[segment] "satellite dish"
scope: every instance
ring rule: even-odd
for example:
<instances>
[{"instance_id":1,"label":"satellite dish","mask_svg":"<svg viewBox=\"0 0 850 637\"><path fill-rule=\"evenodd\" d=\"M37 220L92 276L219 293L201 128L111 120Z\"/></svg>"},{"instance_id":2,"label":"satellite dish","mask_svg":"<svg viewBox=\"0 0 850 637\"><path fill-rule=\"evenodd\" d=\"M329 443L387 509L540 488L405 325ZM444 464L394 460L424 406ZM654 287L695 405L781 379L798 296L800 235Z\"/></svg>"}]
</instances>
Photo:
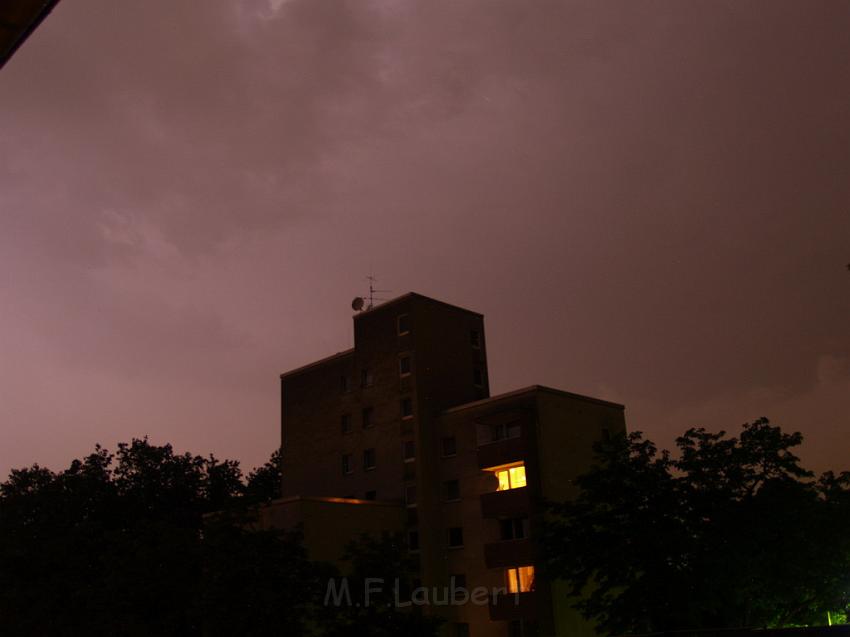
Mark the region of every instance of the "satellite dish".
<instances>
[{"instance_id":1,"label":"satellite dish","mask_svg":"<svg viewBox=\"0 0 850 637\"><path fill-rule=\"evenodd\" d=\"M364 299L361 297L355 297L351 303L352 309L359 312L363 309L364 305Z\"/></svg>"}]
</instances>

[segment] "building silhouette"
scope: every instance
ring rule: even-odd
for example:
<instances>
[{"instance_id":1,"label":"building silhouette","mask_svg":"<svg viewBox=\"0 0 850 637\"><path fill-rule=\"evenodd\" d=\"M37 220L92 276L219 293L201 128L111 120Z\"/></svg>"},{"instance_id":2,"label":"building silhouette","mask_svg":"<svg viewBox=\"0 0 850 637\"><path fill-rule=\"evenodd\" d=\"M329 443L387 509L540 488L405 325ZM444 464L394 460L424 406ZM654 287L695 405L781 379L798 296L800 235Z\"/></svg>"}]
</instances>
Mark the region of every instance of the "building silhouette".
<instances>
[{"instance_id":1,"label":"building silhouette","mask_svg":"<svg viewBox=\"0 0 850 637\"><path fill-rule=\"evenodd\" d=\"M561 584L544 582L535 566L539 558L534 539L539 527L543 500L563 500L574 495L573 479L591 466L593 442L625 430L623 405L536 385L494 396L490 396L483 315L414 293L410 293L354 315L354 347L281 375L282 497L263 511L264 524L281 527L302 526L308 550L315 559L337 560L346 542L362 532L398 531L406 536L408 549L418 556L420 582L425 588L459 587L506 591L484 602L434 607L446 618L445 635L489 636L591 634L591 628L567 603Z\"/></svg>"}]
</instances>

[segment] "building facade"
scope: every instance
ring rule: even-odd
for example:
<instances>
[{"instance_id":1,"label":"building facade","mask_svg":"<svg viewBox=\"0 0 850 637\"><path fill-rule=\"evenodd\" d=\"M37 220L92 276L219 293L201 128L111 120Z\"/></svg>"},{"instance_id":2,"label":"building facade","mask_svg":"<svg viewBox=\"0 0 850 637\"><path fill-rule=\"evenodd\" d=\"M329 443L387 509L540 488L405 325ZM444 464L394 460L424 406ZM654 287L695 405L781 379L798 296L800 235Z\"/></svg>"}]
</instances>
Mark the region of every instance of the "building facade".
<instances>
[{"instance_id":1,"label":"building facade","mask_svg":"<svg viewBox=\"0 0 850 637\"><path fill-rule=\"evenodd\" d=\"M323 557L332 556L335 546L326 528L333 526L340 552L345 540L362 531L386 530L404 532L409 550L418 556L420 582L425 588L462 587L504 591L481 602L434 607L446 617L445 635L507 637L515 635L592 635L592 630L567 604L557 583L548 583L535 576L538 555L534 540L544 500L562 500L573 495L572 480L591 466L593 442L625 429L622 405L539 386L490 397L483 315L412 293L354 315L354 348L281 375L283 477L282 498L265 511L266 522L279 526L304 525L307 548ZM310 517L320 516L324 530L310 531Z\"/></svg>"}]
</instances>

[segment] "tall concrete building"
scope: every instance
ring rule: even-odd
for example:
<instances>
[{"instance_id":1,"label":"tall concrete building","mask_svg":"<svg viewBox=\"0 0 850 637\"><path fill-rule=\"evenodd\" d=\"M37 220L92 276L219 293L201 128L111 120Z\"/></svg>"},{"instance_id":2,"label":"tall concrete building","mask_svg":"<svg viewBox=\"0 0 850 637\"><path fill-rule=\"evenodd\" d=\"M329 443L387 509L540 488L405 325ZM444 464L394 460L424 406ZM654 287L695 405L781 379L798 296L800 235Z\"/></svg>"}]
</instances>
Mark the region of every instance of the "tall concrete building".
<instances>
[{"instance_id":1,"label":"tall concrete building","mask_svg":"<svg viewBox=\"0 0 850 637\"><path fill-rule=\"evenodd\" d=\"M536 385L494 396L490 395L483 315L414 293L410 293L354 315L354 348L281 375L283 475L282 498L265 511L265 523L277 526L303 525L307 546L316 559L338 559L344 540L360 532L397 531L406 534L409 550L418 556L420 582L425 588L459 587L505 591L483 602L433 607L446 618L445 635L507 637L517 635L591 635L592 629L570 608L558 583L544 582L536 566L540 557L534 539L539 527L543 500L562 500L573 495L572 480L590 466L593 442L625 429L622 405Z\"/></svg>"}]
</instances>

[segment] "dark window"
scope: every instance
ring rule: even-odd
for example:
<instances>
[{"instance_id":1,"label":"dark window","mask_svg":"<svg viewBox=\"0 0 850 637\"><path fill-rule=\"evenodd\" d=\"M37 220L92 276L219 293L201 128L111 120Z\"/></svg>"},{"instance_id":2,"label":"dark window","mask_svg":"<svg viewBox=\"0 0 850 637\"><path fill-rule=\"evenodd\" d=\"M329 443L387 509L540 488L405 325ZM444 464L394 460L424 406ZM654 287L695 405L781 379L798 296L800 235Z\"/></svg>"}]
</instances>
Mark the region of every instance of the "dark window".
<instances>
[{"instance_id":1,"label":"dark window","mask_svg":"<svg viewBox=\"0 0 850 637\"><path fill-rule=\"evenodd\" d=\"M340 389L341 393L346 393L350 391L350 381L348 376L344 375L340 377Z\"/></svg>"},{"instance_id":2,"label":"dark window","mask_svg":"<svg viewBox=\"0 0 850 637\"><path fill-rule=\"evenodd\" d=\"M373 375L371 371L367 369L363 369L361 372L361 387L368 387L374 385L374 379Z\"/></svg>"},{"instance_id":3,"label":"dark window","mask_svg":"<svg viewBox=\"0 0 850 637\"><path fill-rule=\"evenodd\" d=\"M363 462L364 470L374 469L376 465L376 456L374 448L370 448L363 451Z\"/></svg>"},{"instance_id":4,"label":"dark window","mask_svg":"<svg viewBox=\"0 0 850 637\"><path fill-rule=\"evenodd\" d=\"M480 338L480 334L478 330L471 330L470 335L470 343L473 348L480 348L481 343Z\"/></svg>"},{"instance_id":5,"label":"dark window","mask_svg":"<svg viewBox=\"0 0 850 637\"><path fill-rule=\"evenodd\" d=\"M406 313L398 316L397 321L398 334L401 335L408 334L410 331L410 324L409 317Z\"/></svg>"},{"instance_id":6,"label":"dark window","mask_svg":"<svg viewBox=\"0 0 850 637\"><path fill-rule=\"evenodd\" d=\"M410 356L405 355L399 358L399 370L400 376L408 376L411 372L411 361Z\"/></svg>"},{"instance_id":7,"label":"dark window","mask_svg":"<svg viewBox=\"0 0 850 637\"><path fill-rule=\"evenodd\" d=\"M442 456L447 457L456 455L456 440L454 436L442 437Z\"/></svg>"},{"instance_id":8,"label":"dark window","mask_svg":"<svg viewBox=\"0 0 850 637\"><path fill-rule=\"evenodd\" d=\"M528 537L528 518L525 517L500 520L500 536L501 540L506 540L523 539Z\"/></svg>"},{"instance_id":9,"label":"dark window","mask_svg":"<svg viewBox=\"0 0 850 637\"><path fill-rule=\"evenodd\" d=\"M374 425L372 417L373 413L373 408L369 407L362 408L362 424L363 428L368 428Z\"/></svg>"},{"instance_id":10,"label":"dark window","mask_svg":"<svg viewBox=\"0 0 850 637\"><path fill-rule=\"evenodd\" d=\"M508 637L523 637L523 626L521 620L511 620L509 624Z\"/></svg>"},{"instance_id":11,"label":"dark window","mask_svg":"<svg viewBox=\"0 0 850 637\"><path fill-rule=\"evenodd\" d=\"M457 480L452 480L444 482L444 496L446 501L452 501L459 500L460 496L459 481Z\"/></svg>"},{"instance_id":12,"label":"dark window","mask_svg":"<svg viewBox=\"0 0 850 637\"><path fill-rule=\"evenodd\" d=\"M353 468L352 455L350 454L344 454L342 457L342 470L344 474L349 474L353 472Z\"/></svg>"},{"instance_id":13,"label":"dark window","mask_svg":"<svg viewBox=\"0 0 850 637\"><path fill-rule=\"evenodd\" d=\"M470 633L469 624L464 622L459 622L454 624L454 637L469 637Z\"/></svg>"},{"instance_id":14,"label":"dark window","mask_svg":"<svg viewBox=\"0 0 850 637\"><path fill-rule=\"evenodd\" d=\"M343 434L351 432L351 418L349 414L343 414L340 419L341 426L341 430Z\"/></svg>"},{"instance_id":15,"label":"dark window","mask_svg":"<svg viewBox=\"0 0 850 637\"><path fill-rule=\"evenodd\" d=\"M411 418L413 415L413 403L412 398L408 397L404 397L401 401L400 405L402 418Z\"/></svg>"},{"instance_id":16,"label":"dark window","mask_svg":"<svg viewBox=\"0 0 850 637\"><path fill-rule=\"evenodd\" d=\"M415 442L412 440L408 440L403 442L403 459L406 463L415 460Z\"/></svg>"},{"instance_id":17,"label":"dark window","mask_svg":"<svg viewBox=\"0 0 850 637\"><path fill-rule=\"evenodd\" d=\"M411 551L419 551L419 535L418 530L410 530L408 533L408 549Z\"/></svg>"},{"instance_id":18,"label":"dark window","mask_svg":"<svg viewBox=\"0 0 850 637\"><path fill-rule=\"evenodd\" d=\"M502 423L491 426L491 441L497 441L507 439L518 438L521 434L521 426L519 422L515 422L511 423Z\"/></svg>"},{"instance_id":19,"label":"dark window","mask_svg":"<svg viewBox=\"0 0 850 637\"><path fill-rule=\"evenodd\" d=\"M371 490L366 492L365 491L364 498L366 500L376 500L376 492L375 490Z\"/></svg>"},{"instance_id":20,"label":"dark window","mask_svg":"<svg viewBox=\"0 0 850 637\"><path fill-rule=\"evenodd\" d=\"M448 548L458 548L463 546L463 531L461 527L453 527L448 529L447 535L448 537Z\"/></svg>"},{"instance_id":21,"label":"dark window","mask_svg":"<svg viewBox=\"0 0 850 637\"><path fill-rule=\"evenodd\" d=\"M417 498L417 491L415 485L410 485L405 487L405 501L408 506L415 506Z\"/></svg>"},{"instance_id":22,"label":"dark window","mask_svg":"<svg viewBox=\"0 0 850 637\"><path fill-rule=\"evenodd\" d=\"M460 589L466 589L467 583L465 574L451 574L450 577L450 587L453 587L455 591L455 599L463 599L463 595ZM468 630L466 634L468 635Z\"/></svg>"},{"instance_id":23,"label":"dark window","mask_svg":"<svg viewBox=\"0 0 850 637\"><path fill-rule=\"evenodd\" d=\"M473 375L474 385L478 387L483 387L483 372L481 368L477 367L474 370Z\"/></svg>"}]
</instances>

